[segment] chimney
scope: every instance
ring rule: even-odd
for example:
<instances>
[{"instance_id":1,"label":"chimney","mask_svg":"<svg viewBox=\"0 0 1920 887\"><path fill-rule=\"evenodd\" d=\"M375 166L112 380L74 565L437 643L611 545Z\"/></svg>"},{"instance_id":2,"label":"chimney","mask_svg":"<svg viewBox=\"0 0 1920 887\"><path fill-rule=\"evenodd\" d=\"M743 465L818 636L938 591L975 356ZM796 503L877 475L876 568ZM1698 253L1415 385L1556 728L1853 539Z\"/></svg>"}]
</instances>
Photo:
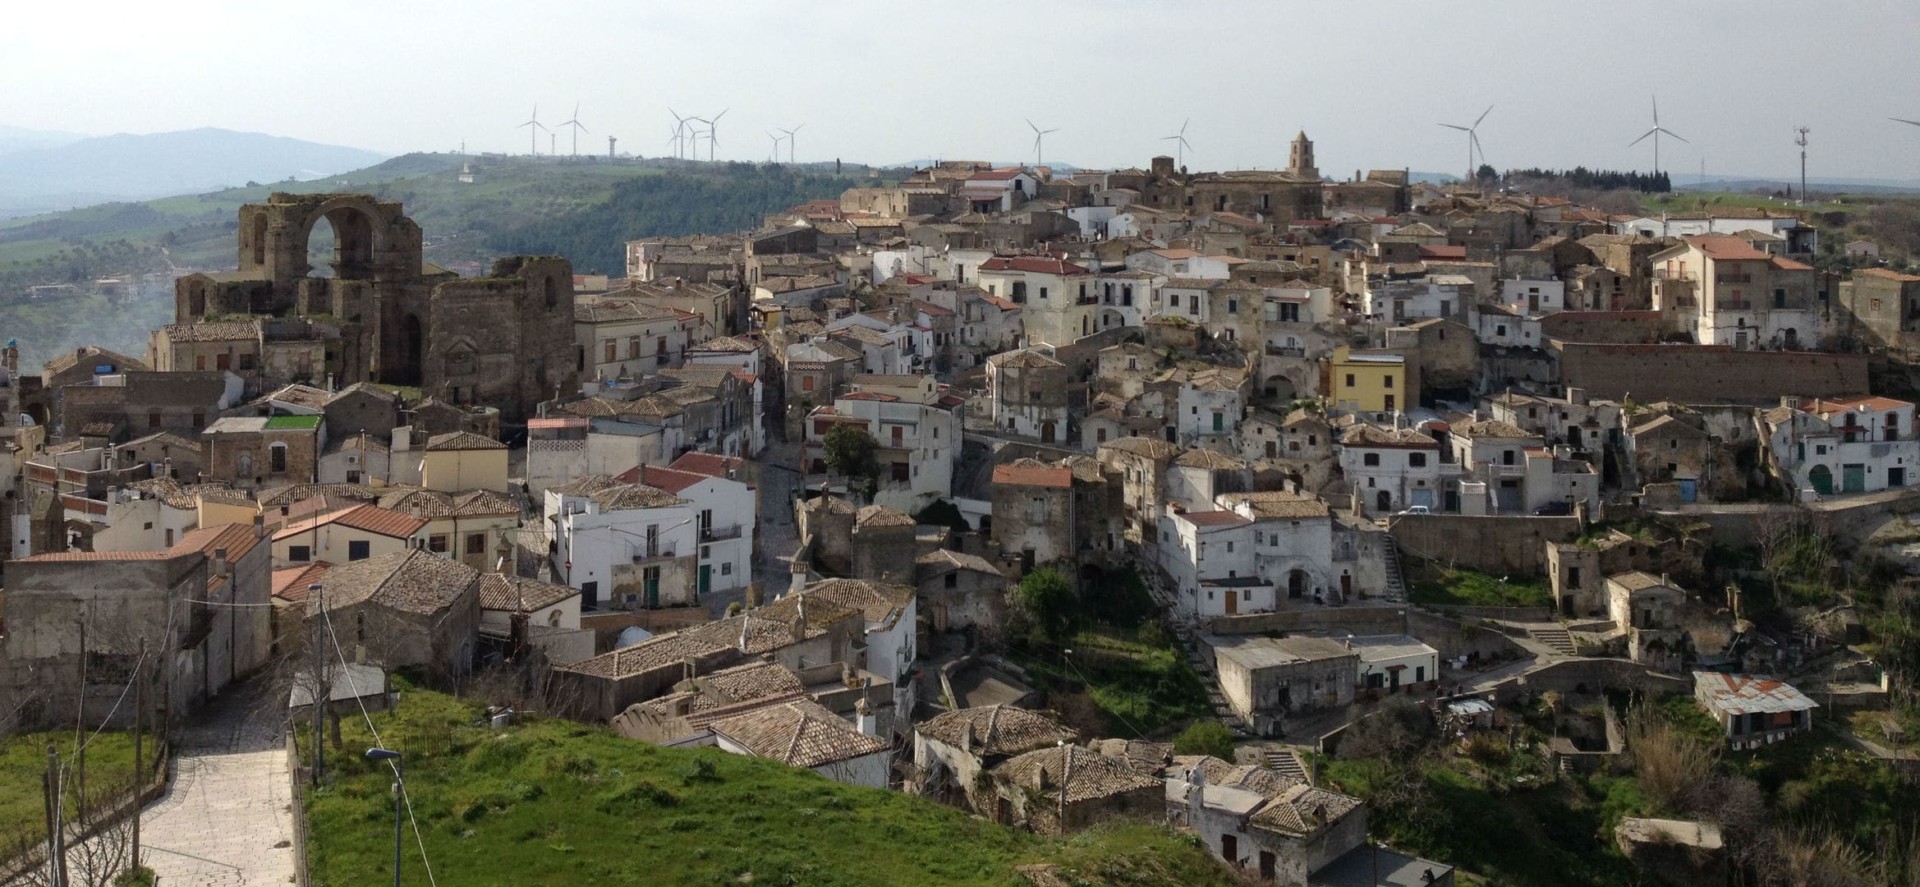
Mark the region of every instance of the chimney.
<instances>
[{"instance_id":1,"label":"chimney","mask_svg":"<svg viewBox=\"0 0 1920 887\"><path fill-rule=\"evenodd\" d=\"M858 728L861 734L870 737L878 737L877 719L866 699L862 698L856 704L855 708L857 719Z\"/></svg>"},{"instance_id":2,"label":"chimney","mask_svg":"<svg viewBox=\"0 0 1920 887\"><path fill-rule=\"evenodd\" d=\"M224 577L230 574L226 547L215 549L212 560L212 576L217 577Z\"/></svg>"},{"instance_id":3,"label":"chimney","mask_svg":"<svg viewBox=\"0 0 1920 887\"><path fill-rule=\"evenodd\" d=\"M253 517L253 526L256 539L264 538L264 517L263 513L256 511Z\"/></svg>"},{"instance_id":4,"label":"chimney","mask_svg":"<svg viewBox=\"0 0 1920 887\"><path fill-rule=\"evenodd\" d=\"M797 613L791 624L792 640L797 643L806 639L808 629L806 609L806 597L803 593L797 597Z\"/></svg>"}]
</instances>

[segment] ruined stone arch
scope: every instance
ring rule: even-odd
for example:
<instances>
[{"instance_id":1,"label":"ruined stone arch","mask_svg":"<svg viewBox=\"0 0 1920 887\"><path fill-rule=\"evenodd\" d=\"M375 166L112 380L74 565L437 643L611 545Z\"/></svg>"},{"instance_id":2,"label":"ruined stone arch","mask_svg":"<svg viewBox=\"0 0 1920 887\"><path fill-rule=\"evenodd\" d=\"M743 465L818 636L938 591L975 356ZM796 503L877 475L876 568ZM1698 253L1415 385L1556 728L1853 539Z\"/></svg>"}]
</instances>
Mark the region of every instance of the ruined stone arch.
<instances>
[{"instance_id":1,"label":"ruined stone arch","mask_svg":"<svg viewBox=\"0 0 1920 887\"><path fill-rule=\"evenodd\" d=\"M300 227L299 244L302 269L300 276L310 276L313 268L305 261L315 226L320 219L325 218L333 230L335 239L334 278L342 280L372 279L377 272L377 259L384 246L384 226L377 223L378 214L372 200L356 196L346 196L327 201L306 215Z\"/></svg>"}]
</instances>

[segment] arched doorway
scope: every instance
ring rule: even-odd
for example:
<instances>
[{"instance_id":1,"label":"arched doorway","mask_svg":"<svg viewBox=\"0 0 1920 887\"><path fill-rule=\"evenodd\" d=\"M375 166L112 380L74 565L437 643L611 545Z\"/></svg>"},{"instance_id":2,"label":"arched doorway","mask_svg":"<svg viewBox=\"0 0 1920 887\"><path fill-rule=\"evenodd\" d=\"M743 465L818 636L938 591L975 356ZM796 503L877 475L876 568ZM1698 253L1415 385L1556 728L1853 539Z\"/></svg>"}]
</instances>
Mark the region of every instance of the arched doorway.
<instances>
[{"instance_id":1,"label":"arched doorway","mask_svg":"<svg viewBox=\"0 0 1920 887\"><path fill-rule=\"evenodd\" d=\"M1816 493L1823 495L1830 495L1833 491L1833 478L1831 470L1825 465L1815 465L1809 473L1809 482Z\"/></svg>"},{"instance_id":2,"label":"arched doorway","mask_svg":"<svg viewBox=\"0 0 1920 887\"><path fill-rule=\"evenodd\" d=\"M1293 599L1302 598L1309 589L1310 578L1305 571L1298 569L1290 570L1287 577L1288 598Z\"/></svg>"},{"instance_id":3,"label":"arched doorway","mask_svg":"<svg viewBox=\"0 0 1920 887\"><path fill-rule=\"evenodd\" d=\"M374 221L365 209L351 204L340 204L313 215L310 219L305 237L305 276L349 280L368 279L374 277L376 248Z\"/></svg>"},{"instance_id":4,"label":"arched doorway","mask_svg":"<svg viewBox=\"0 0 1920 887\"><path fill-rule=\"evenodd\" d=\"M1266 380L1263 387L1265 396L1269 399L1280 402L1289 402L1297 399L1297 389L1293 381L1286 375L1276 374Z\"/></svg>"}]
</instances>

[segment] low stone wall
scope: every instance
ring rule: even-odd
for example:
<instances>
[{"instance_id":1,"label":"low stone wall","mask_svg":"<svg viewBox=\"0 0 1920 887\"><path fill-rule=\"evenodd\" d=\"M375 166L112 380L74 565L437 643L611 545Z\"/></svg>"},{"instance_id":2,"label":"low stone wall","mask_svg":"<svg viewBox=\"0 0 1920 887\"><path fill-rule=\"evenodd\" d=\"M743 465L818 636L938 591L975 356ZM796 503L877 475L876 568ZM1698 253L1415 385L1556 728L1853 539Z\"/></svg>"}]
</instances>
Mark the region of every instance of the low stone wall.
<instances>
[{"instance_id":1,"label":"low stone wall","mask_svg":"<svg viewBox=\"0 0 1920 887\"><path fill-rule=\"evenodd\" d=\"M1430 608L1454 617L1519 622L1544 622L1553 620L1554 616L1550 608L1540 607L1504 607L1438 604L1431 604Z\"/></svg>"},{"instance_id":2,"label":"low stone wall","mask_svg":"<svg viewBox=\"0 0 1920 887\"><path fill-rule=\"evenodd\" d=\"M1565 694L1577 692L1595 693L1605 689L1627 689L1658 696L1693 693L1693 683L1688 677L1658 673L1625 659L1584 658L1560 661L1496 684L1488 691L1499 705L1536 698L1550 689Z\"/></svg>"},{"instance_id":3,"label":"low stone wall","mask_svg":"<svg viewBox=\"0 0 1920 887\"><path fill-rule=\"evenodd\" d=\"M1437 650L1442 659L1456 659L1474 654L1481 661L1515 658L1525 652L1522 648L1501 632L1484 626L1467 623L1417 609L1410 611L1408 622L1409 633Z\"/></svg>"},{"instance_id":4,"label":"low stone wall","mask_svg":"<svg viewBox=\"0 0 1920 887\"><path fill-rule=\"evenodd\" d=\"M1394 518L1389 529L1402 552L1442 563L1499 575L1518 573L1538 576L1546 571L1545 542L1571 542L1582 533L1582 520L1577 516L1477 516L1444 514L1440 515L1404 515Z\"/></svg>"},{"instance_id":5,"label":"low stone wall","mask_svg":"<svg viewBox=\"0 0 1920 887\"><path fill-rule=\"evenodd\" d=\"M1349 633L1357 635L1407 633L1408 609L1403 607L1324 607L1315 609L1217 617L1207 622L1203 629L1207 634L1236 635L1273 633L1288 634L1318 632Z\"/></svg>"}]
</instances>

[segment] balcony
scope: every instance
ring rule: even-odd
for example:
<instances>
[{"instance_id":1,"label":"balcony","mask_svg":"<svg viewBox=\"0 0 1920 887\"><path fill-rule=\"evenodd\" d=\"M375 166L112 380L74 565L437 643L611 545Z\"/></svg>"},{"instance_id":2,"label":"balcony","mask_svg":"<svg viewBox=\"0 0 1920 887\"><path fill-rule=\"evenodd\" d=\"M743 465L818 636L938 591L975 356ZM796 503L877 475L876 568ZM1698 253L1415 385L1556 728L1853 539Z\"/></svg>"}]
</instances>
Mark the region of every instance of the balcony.
<instances>
[{"instance_id":1,"label":"balcony","mask_svg":"<svg viewBox=\"0 0 1920 887\"><path fill-rule=\"evenodd\" d=\"M1268 343L1265 347L1265 353L1270 356L1285 357L1305 357L1305 351L1303 347L1288 347Z\"/></svg>"},{"instance_id":2,"label":"balcony","mask_svg":"<svg viewBox=\"0 0 1920 887\"><path fill-rule=\"evenodd\" d=\"M705 527L700 530L700 541L704 543L737 539L741 537L743 531L742 526L737 524L729 527Z\"/></svg>"}]
</instances>

